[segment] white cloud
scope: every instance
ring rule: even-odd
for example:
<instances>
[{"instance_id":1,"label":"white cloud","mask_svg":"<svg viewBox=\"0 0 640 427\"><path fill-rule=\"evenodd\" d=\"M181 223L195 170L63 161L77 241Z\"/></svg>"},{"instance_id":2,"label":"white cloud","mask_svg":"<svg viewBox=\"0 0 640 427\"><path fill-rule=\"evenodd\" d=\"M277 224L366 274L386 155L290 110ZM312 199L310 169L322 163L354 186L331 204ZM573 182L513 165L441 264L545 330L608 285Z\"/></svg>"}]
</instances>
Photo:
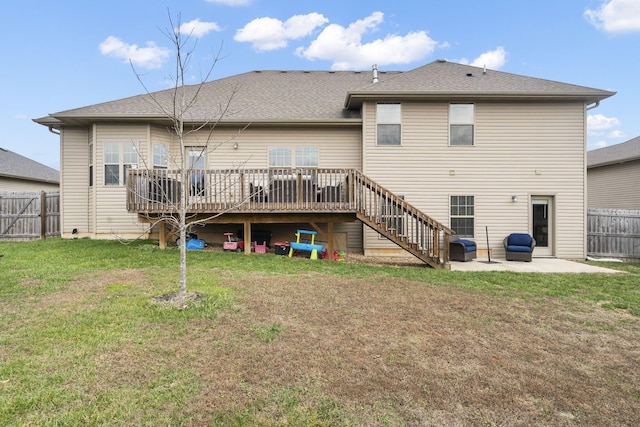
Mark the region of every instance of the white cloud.
<instances>
[{"instance_id":1,"label":"white cloud","mask_svg":"<svg viewBox=\"0 0 640 427\"><path fill-rule=\"evenodd\" d=\"M624 131L620 130L615 130L606 135L609 138L626 138L627 136L627 135Z\"/></svg>"},{"instance_id":2,"label":"white cloud","mask_svg":"<svg viewBox=\"0 0 640 427\"><path fill-rule=\"evenodd\" d=\"M126 62L131 61L133 65L151 69L156 68L160 68L170 56L170 50L166 48L158 46L153 42L147 42L146 47L140 47L134 44L129 44L125 43L118 38L113 36L108 36L99 46L101 53L104 55L122 59Z\"/></svg>"},{"instance_id":3,"label":"white cloud","mask_svg":"<svg viewBox=\"0 0 640 427\"><path fill-rule=\"evenodd\" d=\"M495 50L483 53L479 57L472 61L470 65L480 67L485 67L496 70L500 69L505 63L507 54L503 47L499 47Z\"/></svg>"},{"instance_id":4,"label":"white cloud","mask_svg":"<svg viewBox=\"0 0 640 427\"><path fill-rule=\"evenodd\" d=\"M181 24L179 28L177 29L180 33L193 36L194 37L199 38L207 34L212 31L219 31L221 30L217 23L213 22L203 22L198 19L196 19L189 22Z\"/></svg>"},{"instance_id":5,"label":"white cloud","mask_svg":"<svg viewBox=\"0 0 640 427\"><path fill-rule=\"evenodd\" d=\"M607 117L601 114L597 114L593 115L588 115L587 120L587 127L589 135L603 135L605 131L612 128L620 125L621 123L618 118L611 117Z\"/></svg>"},{"instance_id":6,"label":"white cloud","mask_svg":"<svg viewBox=\"0 0 640 427\"><path fill-rule=\"evenodd\" d=\"M317 38L306 48L298 48L296 52L300 56L310 60L320 59L333 61L332 69L336 70L355 69L360 69L376 64L381 65L410 63L424 58L433 52L437 45L424 31L410 32L404 36L396 35L388 35L382 39L377 39L368 43L362 43L362 36L376 30L383 21L383 12L375 12L371 15L351 24L346 28L336 24L332 24L324 28Z\"/></svg>"},{"instance_id":7,"label":"white cloud","mask_svg":"<svg viewBox=\"0 0 640 427\"><path fill-rule=\"evenodd\" d=\"M235 7L249 6L252 2L252 0L205 0L210 3L220 4L228 6Z\"/></svg>"},{"instance_id":8,"label":"white cloud","mask_svg":"<svg viewBox=\"0 0 640 427\"><path fill-rule=\"evenodd\" d=\"M470 62L464 58L458 61L459 63L479 67L486 67L490 69L497 70L501 68L506 63L506 59L507 53L502 46L497 48L497 49L483 53L477 58Z\"/></svg>"},{"instance_id":9,"label":"white cloud","mask_svg":"<svg viewBox=\"0 0 640 427\"><path fill-rule=\"evenodd\" d=\"M640 1L636 0L610 0L603 3L599 9L588 9L584 12L584 16L596 27L610 33L619 33L640 31Z\"/></svg>"},{"instance_id":10,"label":"white cloud","mask_svg":"<svg viewBox=\"0 0 640 427\"><path fill-rule=\"evenodd\" d=\"M287 46L289 40L299 39L312 33L316 28L325 24L329 21L322 14L314 13L304 15L295 15L284 22L278 19L266 17L255 19L236 32L234 39L239 42L250 42L255 50L262 52L274 50L283 48Z\"/></svg>"},{"instance_id":11,"label":"white cloud","mask_svg":"<svg viewBox=\"0 0 640 427\"><path fill-rule=\"evenodd\" d=\"M606 147L609 144L605 141L601 140L589 145L588 148L590 150L602 148Z\"/></svg>"}]
</instances>

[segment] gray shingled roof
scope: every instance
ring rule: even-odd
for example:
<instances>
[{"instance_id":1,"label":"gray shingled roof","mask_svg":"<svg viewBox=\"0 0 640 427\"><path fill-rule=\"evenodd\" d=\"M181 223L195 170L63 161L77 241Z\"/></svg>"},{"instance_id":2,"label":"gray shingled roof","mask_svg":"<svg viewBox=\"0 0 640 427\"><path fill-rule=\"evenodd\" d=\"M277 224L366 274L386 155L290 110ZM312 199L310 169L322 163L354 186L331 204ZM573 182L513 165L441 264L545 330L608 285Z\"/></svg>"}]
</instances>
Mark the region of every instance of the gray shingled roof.
<instances>
[{"instance_id":1,"label":"gray shingled roof","mask_svg":"<svg viewBox=\"0 0 640 427\"><path fill-rule=\"evenodd\" d=\"M506 99L549 99L578 100L591 103L611 96L613 92L494 71L483 72L480 68L443 61L437 61L406 72L378 72L378 83L372 83L372 71L361 72L347 71L254 71L204 83L197 105L190 109L190 119L196 122L220 118L221 111L229 104L230 110L224 115L224 121L252 123L314 122L359 121L360 117L359 104L366 99L430 99L459 97ZM172 105L172 90L157 92L55 113L34 121L44 125L58 127L63 124L85 125L94 120L161 120L166 118L153 100L165 106ZM190 86L186 89L193 93L199 86Z\"/></svg>"},{"instance_id":2,"label":"gray shingled roof","mask_svg":"<svg viewBox=\"0 0 640 427\"><path fill-rule=\"evenodd\" d=\"M573 100L591 103L601 100L616 94L613 92L554 81L530 77L439 60L394 76L351 92L347 105L357 105L359 99L379 99L385 97L397 97L405 95L419 99L476 99L489 98L499 100L548 100Z\"/></svg>"},{"instance_id":3,"label":"gray shingled roof","mask_svg":"<svg viewBox=\"0 0 640 427\"><path fill-rule=\"evenodd\" d=\"M0 176L22 179L33 181L45 182L59 184L60 175L59 171L49 167L23 156L8 150L0 148Z\"/></svg>"},{"instance_id":4,"label":"gray shingled roof","mask_svg":"<svg viewBox=\"0 0 640 427\"><path fill-rule=\"evenodd\" d=\"M587 156L587 166L588 168L608 165L618 163L622 163L640 159L640 136L619 144L594 150L588 151Z\"/></svg>"}]
</instances>

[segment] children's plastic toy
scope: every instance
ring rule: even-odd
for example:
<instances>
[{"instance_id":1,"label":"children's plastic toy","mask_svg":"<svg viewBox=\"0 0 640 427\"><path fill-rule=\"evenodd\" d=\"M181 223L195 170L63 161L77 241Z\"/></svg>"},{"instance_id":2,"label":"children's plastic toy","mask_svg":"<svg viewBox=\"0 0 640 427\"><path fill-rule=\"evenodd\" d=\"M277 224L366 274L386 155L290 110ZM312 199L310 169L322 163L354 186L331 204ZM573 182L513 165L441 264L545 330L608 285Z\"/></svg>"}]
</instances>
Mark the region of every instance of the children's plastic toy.
<instances>
[{"instance_id":1,"label":"children's plastic toy","mask_svg":"<svg viewBox=\"0 0 640 427\"><path fill-rule=\"evenodd\" d=\"M297 230L296 234L296 242L290 242L290 246L289 257L292 257L295 251L303 251L310 252L310 259L318 260L318 253L323 251L323 245L315 244L315 237L318 233L316 231L302 230ZM306 234L311 236L309 243L300 242L301 235Z\"/></svg>"},{"instance_id":2,"label":"children's plastic toy","mask_svg":"<svg viewBox=\"0 0 640 427\"><path fill-rule=\"evenodd\" d=\"M240 240L236 237L234 237L232 232L228 232L223 234L227 237L227 241L223 242L223 250L227 251L244 252L244 241Z\"/></svg>"},{"instance_id":3,"label":"children's plastic toy","mask_svg":"<svg viewBox=\"0 0 640 427\"><path fill-rule=\"evenodd\" d=\"M204 241L205 240L197 239L188 239L186 243L186 249L189 250L202 250L204 249L206 245Z\"/></svg>"}]
</instances>

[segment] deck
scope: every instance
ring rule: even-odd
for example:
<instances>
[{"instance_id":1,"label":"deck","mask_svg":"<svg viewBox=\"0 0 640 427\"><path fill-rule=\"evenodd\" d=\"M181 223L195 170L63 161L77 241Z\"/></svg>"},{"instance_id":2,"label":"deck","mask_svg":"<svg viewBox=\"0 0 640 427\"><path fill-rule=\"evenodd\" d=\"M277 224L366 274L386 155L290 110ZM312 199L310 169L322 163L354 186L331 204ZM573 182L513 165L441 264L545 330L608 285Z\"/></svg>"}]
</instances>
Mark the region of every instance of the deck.
<instances>
[{"instance_id":1,"label":"deck","mask_svg":"<svg viewBox=\"0 0 640 427\"><path fill-rule=\"evenodd\" d=\"M233 169L180 171L163 169L147 170L130 170L127 179L127 210L148 218L161 218L168 215L177 215L184 207L191 220L203 220L207 222L245 222L245 229L252 223L280 222L287 223L302 222L312 224L326 223L328 238L332 243L333 223L360 221L433 267L449 267L448 245L451 230L375 182L356 169L282 168L263 169Z\"/></svg>"}]
</instances>

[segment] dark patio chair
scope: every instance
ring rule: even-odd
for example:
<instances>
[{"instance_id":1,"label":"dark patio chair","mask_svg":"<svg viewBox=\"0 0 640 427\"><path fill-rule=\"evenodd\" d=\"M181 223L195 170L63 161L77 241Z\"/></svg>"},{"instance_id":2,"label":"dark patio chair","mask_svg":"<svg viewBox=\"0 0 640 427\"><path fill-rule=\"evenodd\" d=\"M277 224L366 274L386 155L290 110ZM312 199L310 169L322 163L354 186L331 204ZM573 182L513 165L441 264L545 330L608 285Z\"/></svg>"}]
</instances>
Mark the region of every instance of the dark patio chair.
<instances>
[{"instance_id":1,"label":"dark patio chair","mask_svg":"<svg viewBox=\"0 0 640 427\"><path fill-rule=\"evenodd\" d=\"M531 235L524 233L513 233L504 238L503 243L507 261L519 261L532 262L532 253L535 247L536 243L535 239Z\"/></svg>"},{"instance_id":2,"label":"dark patio chair","mask_svg":"<svg viewBox=\"0 0 640 427\"><path fill-rule=\"evenodd\" d=\"M460 261L464 262L474 260L477 256L476 251L477 247L475 242L471 240L463 239L458 239L450 242L449 248L450 252L450 261Z\"/></svg>"}]
</instances>

